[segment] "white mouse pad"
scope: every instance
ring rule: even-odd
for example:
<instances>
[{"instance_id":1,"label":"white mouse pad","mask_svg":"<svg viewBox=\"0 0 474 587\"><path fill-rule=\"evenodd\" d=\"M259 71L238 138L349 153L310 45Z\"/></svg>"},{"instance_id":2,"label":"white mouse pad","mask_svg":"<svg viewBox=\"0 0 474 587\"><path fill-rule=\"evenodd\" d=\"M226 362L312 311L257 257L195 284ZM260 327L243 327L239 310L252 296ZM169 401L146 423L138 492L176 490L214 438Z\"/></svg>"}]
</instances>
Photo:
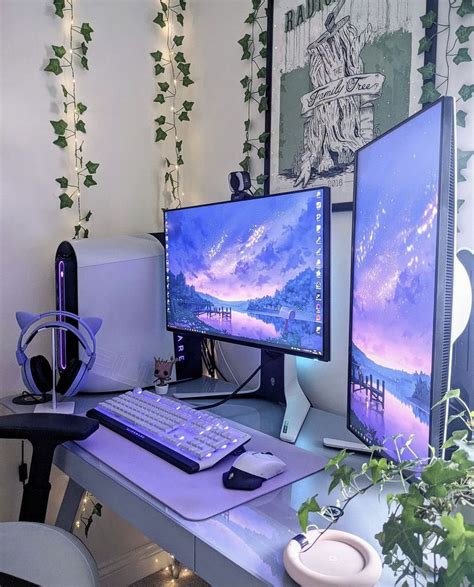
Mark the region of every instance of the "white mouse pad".
<instances>
[{"instance_id":1,"label":"white mouse pad","mask_svg":"<svg viewBox=\"0 0 474 587\"><path fill-rule=\"evenodd\" d=\"M264 482L261 487L252 491L229 490L224 487L222 480L222 474L231 467L236 457L231 455L212 468L190 475L102 426L90 438L77 443L83 448L155 498L185 518L196 521L207 519L306 477L322 469L328 460L310 452L234 422L229 423L234 427L240 428L253 437L246 445L246 450L271 452L287 464L286 471Z\"/></svg>"}]
</instances>

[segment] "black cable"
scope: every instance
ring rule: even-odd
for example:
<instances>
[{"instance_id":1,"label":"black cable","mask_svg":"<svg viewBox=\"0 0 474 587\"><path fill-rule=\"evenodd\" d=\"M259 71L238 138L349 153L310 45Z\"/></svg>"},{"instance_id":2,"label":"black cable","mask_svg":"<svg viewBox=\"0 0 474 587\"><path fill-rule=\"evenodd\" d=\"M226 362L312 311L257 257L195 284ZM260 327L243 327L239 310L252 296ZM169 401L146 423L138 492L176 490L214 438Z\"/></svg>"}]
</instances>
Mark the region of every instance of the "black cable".
<instances>
[{"instance_id":1,"label":"black cable","mask_svg":"<svg viewBox=\"0 0 474 587\"><path fill-rule=\"evenodd\" d=\"M265 366L270 362L276 359L278 357L269 357L265 362L260 364L243 383L236 388L232 393L221 400L212 404L207 405L203 406L192 406L197 410L205 410L219 406L234 398L253 377Z\"/></svg>"}]
</instances>

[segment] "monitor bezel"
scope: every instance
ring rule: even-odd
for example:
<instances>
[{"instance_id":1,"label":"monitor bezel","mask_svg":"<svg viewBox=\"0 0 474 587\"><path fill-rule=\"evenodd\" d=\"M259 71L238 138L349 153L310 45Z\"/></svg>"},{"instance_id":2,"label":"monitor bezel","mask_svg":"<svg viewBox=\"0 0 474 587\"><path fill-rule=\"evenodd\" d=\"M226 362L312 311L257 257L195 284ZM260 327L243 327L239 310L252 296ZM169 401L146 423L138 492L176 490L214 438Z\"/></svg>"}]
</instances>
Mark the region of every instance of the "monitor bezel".
<instances>
[{"instance_id":1,"label":"monitor bezel","mask_svg":"<svg viewBox=\"0 0 474 587\"><path fill-rule=\"evenodd\" d=\"M323 354L318 354L296 349L286 348L261 342L208 333L197 332L191 329L186 329L170 326L168 312L166 308L166 329L171 332L183 332L206 337L214 340L247 346L273 352L278 352L286 354L319 360L325 362L330 361L330 319L331 307L330 294L331 230L331 209L330 188L326 186L318 186L302 190L257 196L256 200L292 195L296 195L307 192L322 191L323 205L323 234L328 236L324 240L325 244L323 251L323 301L324 307L322 324L323 328ZM166 215L185 209L202 208L218 205L237 205L242 202L251 202L253 198L242 200L228 200L173 209L163 209L163 222L165 238L165 274L166 276L167 258L168 254L166 240ZM165 277L165 299L168 300L168 285Z\"/></svg>"},{"instance_id":2,"label":"monitor bezel","mask_svg":"<svg viewBox=\"0 0 474 587\"><path fill-rule=\"evenodd\" d=\"M446 440L446 425L448 413L447 405L433 406L447 393L449 385L452 348L451 333L453 288L453 272L455 245L455 179L452 175L455 142L454 101L452 97L444 96L393 127L362 147L357 151L354 166L353 201L349 319L346 424L347 429L366 445L371 446L350 422L351 405L352 320L353 308L355 233L357 206L357 180L359 153L417 117L422 115L429 109L441 106L440 142L439 163L437 232L435 258L435 269L431 373L429 427L428 444L433 447L437 456L443 455L443 445ZM394 460L387 451L375 451L376 456L384 456ZM446 239L442 242L442 234L447 235ZM428 446L426 457L431 453Z\"/></svg>"}]
</instances>

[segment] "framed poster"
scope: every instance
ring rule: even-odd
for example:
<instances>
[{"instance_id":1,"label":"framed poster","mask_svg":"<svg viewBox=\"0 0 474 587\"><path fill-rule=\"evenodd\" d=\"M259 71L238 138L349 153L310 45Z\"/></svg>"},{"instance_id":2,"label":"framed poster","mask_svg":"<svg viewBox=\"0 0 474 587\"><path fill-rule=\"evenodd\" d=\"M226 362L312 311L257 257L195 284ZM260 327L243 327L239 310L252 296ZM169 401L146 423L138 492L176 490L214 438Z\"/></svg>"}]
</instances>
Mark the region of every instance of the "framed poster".
<instances>
[{"instance_id":1,"label":"framed poster","mask_svg":"<svg viewBox=\"0 0 474 587\"><path fill-rule=\"evenodd\" d=\"M271 133L265 172L269 177L268 192L273 193L326 185L330 187L333 203L352 202L355 152L362 146L403 120L420 108L419 100L422 92L423 78L417 70L425 65L426 53L419 52L419 42L427 33L420 19L430 9L435 8L436 2L424 0L399 0L392 2L384 0L275 0L269 3L268 19L272 36L268 67L271 72L271 110L267 119L267 130Z\"/></svg>"}]
</instances>

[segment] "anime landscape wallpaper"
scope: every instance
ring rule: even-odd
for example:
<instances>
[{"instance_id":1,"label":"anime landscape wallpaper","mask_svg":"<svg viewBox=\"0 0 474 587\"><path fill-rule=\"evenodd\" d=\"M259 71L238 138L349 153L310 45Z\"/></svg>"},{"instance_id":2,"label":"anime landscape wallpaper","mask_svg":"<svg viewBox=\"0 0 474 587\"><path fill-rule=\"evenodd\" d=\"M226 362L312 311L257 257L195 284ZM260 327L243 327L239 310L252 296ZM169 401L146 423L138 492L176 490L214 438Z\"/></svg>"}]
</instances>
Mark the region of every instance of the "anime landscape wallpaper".
<instances>
[{"instance_id":1,"label":"anime landscape wallpaper","mask_svg":"<svg viewBox=\"0 0 474 587\"><path fill-rule=\"evenodd\" d=\"M255 199L167 211L165 217L167 296L167 312L168 326L181 330L212 334L235 339L320 355L323 350L323 272L327 270L323 265L324 235L323 210L324 200L322 190L314 189L306 191Z\"/></svg>"},{"instance_id":2,"label":"anime landscape wallpaper","mask_svg":"<svg viewBox=\"0 0 474 587\"><path fill-rule=\"evenodd\" d=\"M352 314L352 343L349 422L352 430L369 443L382 444L386 438L386 450L392 458L398 459L391 436L401 433L405 440L414 433L412 448L419 458L428 456L436 249L441 106L437 105L359 152L357 191Z\"/></svg>"}]
</instances>

